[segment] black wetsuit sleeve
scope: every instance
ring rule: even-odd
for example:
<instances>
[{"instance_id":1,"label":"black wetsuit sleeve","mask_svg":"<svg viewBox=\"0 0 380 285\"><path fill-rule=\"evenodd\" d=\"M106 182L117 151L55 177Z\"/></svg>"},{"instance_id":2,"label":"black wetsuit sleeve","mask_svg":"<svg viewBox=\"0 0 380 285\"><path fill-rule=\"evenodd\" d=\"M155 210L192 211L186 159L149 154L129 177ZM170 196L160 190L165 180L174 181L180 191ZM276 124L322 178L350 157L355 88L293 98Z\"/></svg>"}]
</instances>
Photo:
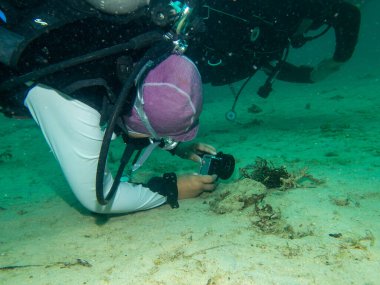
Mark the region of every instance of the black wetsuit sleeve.
<instances>
[{"instance_id":1,"label":"black wetsuit sleeve","mask_svg":"<svg viewBox=\"0 0 380 285\"><path fill-rule=\"evenodd\" d=\"M313 82L310 77L311 77L311 73L313 70L313 68L309 66L298 66L291 64L287 62L284 62L279 73L276 78L280 80L289 82L298 83L313 83Z\"/></svg>"},{"instance_id":2,"label":"black wetsuit sleeve","mask_svg":"<svg viewBox=\"0 0 380 285\"><path fill-rule=\"evenodd\" d=\"M358 39L361 17L360 10L355 6L349 3L343 1L339 1L330 11L330 15L326 20L331 24L335 31L336 43L333 59L338 62L344 62L350 59L355 49ZM310 77L313 70L313 68L308 66L298 66L285 62L282 66L277 78L277 79L290 82L299 83L313 83ZM318 9L310 9L314 5L309 5L310 10L306 14L310 16L310 18L317 18L322 19L323 17ZM307 7L303 9L307 12Z\"/></svg>"},{"instance_id":3,"label":"black wetsuit sleeve","mask_svg":"<svg viewBox=\"0 0 380 285\"><path fill-rule=\"evenodd\" d=\"M359 8L351 4L342 1L339 5L332 21L332 25L335 31L336 45L334 54L333 59L338 62L344 62L351 58L358 40L359 31L360 27L361 16Z\"/></svg>"}]
</instances>

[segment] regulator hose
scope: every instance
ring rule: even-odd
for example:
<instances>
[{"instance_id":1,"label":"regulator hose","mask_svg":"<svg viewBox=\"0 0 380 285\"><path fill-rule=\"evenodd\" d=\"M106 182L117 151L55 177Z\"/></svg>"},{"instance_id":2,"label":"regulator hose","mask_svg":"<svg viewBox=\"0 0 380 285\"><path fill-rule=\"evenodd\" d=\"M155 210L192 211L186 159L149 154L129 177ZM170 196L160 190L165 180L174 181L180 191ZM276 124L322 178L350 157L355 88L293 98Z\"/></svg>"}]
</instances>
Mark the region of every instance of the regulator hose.
<instances>
[{"instance_id":1,"label":"regulator hose","mask_svg":"<svg viewBox=\"0 0 380 285\"><path fill-rule=\"evenodd\" d=\"M71 67L81 64L99 59L119 53L124 52L130 50L135 50L150 46L162 39L162 33L155 31L151 31L137 36L125 43L120 44L102 49L83 55L59 62L30 72L19 76L15 76L1 83L0 84L0 92L3 91L10 90L15 87L29 81L34 81L42 77L65 69Z\"/></svg>"},{"instance_id":2,"label":"regulator hose","mask_svg":"<svg viewBox=\"0 0 380 285\"><path fill-rule=\"evenodd\" d=\"M105 206L113 197L120 183L121 172L120 168L110 189L106 195L104 193L104 177L108 153L112 137L117 123L120 118L121 113L131 111L135 97L135 94L131 94L131 91L135 84L135 80L143 70L144 75L171 54L173 50L173 42L168 40L161 36L161 40L159 41L149 49L135 66L132 72L126 81L118 97L112 114L108 121L106 130L104 135L98 162L96 177L96 195L98 203ZM135 149L127 147L124 153L129 155L123 156L122 164L125 166ZM129 110L126 110L126 104L129 103ZM148 65L148 69L142 70ZM127 102L128 98L130 102Z\"/></svg>"}]
</instances>

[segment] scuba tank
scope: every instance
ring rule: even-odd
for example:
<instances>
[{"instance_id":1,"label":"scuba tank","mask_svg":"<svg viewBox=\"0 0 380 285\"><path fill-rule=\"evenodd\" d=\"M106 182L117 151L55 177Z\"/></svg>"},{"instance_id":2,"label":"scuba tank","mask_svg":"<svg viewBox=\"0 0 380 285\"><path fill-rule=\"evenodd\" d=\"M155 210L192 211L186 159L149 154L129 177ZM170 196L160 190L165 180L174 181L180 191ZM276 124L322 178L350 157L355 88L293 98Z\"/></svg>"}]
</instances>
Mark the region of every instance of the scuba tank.
<instances>
[{"instance_id":1,"label":"scuba tank","mask_svg":"<svg viewBox=\"0 0 380 285\"><path fill-rule=\"evenodd\" d=\"M7 4L6 2L0 4L0 9L3 13L4 25L0 25L0 62L11 69L17 69L19 61L22 55L31 43L42 35L59 28L67 24L92 16L96 14L95 10L90 7L84 7L79 10L70 5L74 1L48 1L30 8L26 11L20 8L22 4L16 5Z\"/></svg>"}]
</instances>

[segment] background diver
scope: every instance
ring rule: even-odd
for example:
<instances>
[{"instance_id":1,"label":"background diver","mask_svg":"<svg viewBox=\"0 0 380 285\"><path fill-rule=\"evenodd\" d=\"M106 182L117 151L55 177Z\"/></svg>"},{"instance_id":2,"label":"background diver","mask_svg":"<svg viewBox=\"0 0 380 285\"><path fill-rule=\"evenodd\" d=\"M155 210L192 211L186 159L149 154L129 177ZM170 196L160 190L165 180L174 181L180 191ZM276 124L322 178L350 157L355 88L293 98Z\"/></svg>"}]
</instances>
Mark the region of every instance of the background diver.
<instances>
[{"instance_id":1,"label":"background diver","mask_svg":"<svg viewBox=\"0 0 380 285\"><path fill-rule=\"evenodd\" d=\"M195 39L196 43L191 45L188 53L199 66L204 82L214 85L223 85L246 79L240 90L235 97L235 104L242 90L251 77L260 69L268 75L266 82L259 88L258 93L263 98L267 97L272 89L272 84L275 79L300 83L312 83L322 80L338 70L342 64L351 58L358 40L360 24L360 11L357 5L341 0L248 0L231 1L225 0L202 0L199 13L204 19L205 32ZM332 56L323 60L315 67L307 66L297 66L288 62L287 58L290 48L300 48L308 42L325 34L331 27L335 32L335 49ZM233 112L226 116L233 121L234 117ZM312 32L314 36L308 36Z\"/></svg>"}]
</instances>

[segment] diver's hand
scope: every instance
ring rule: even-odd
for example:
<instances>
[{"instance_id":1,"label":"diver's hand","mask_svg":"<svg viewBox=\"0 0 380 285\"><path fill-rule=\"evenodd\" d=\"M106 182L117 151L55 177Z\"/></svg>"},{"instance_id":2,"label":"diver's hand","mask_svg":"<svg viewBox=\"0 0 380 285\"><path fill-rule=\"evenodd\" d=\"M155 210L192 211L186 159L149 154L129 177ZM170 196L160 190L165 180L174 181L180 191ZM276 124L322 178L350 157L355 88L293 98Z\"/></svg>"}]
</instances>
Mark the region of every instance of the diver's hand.
<instances>
[{"instance_id":1,"label":"diver's hand","mask_svg":"<svg viewBox=\"0 0 380 285\"><path fill-rule=\"evenodd\" d=\"M338 62L331 58L327 59L325 59L320 62L314 69L311 73L310 77L311 81L316 82L322 81L323 80L333 73L339 70L341 66L343 63L342 62Z\"/></svg>"},{"instance_id":2,"label":"diver's hand","mask_svg":"<svg viewBox=\"0 0 380 285\"><path fill-rule=\"evenodd\" d=\"M206 153L214 155L216 155L216 149L212 146L207 144L201 143L180 143L177 147L175 153L180 157L184 159L188 159L197 162L201 163L201 159L200 155Z\"/></svg>"},{"instance_id":3,"label":"diver's hand","mask_svg":"<svg viewBox=\"0 0 380 285\"><path fill-rule=\"evenodd\" d=\"M213 191L216 187L217 175L209 175L192 174L188 175L182 175L177 177L178 199L182 199L193 198L198 196L205 191Z\"/></svg>"}]
</instances>

